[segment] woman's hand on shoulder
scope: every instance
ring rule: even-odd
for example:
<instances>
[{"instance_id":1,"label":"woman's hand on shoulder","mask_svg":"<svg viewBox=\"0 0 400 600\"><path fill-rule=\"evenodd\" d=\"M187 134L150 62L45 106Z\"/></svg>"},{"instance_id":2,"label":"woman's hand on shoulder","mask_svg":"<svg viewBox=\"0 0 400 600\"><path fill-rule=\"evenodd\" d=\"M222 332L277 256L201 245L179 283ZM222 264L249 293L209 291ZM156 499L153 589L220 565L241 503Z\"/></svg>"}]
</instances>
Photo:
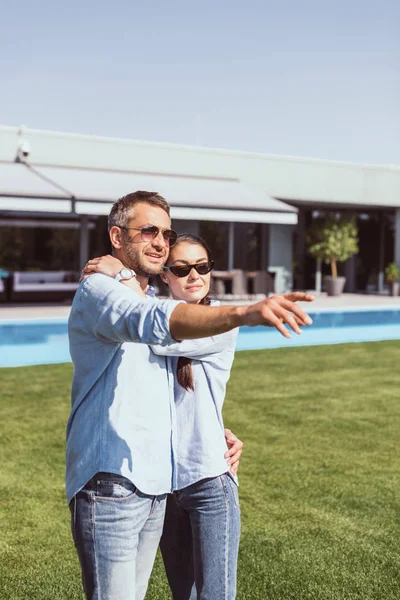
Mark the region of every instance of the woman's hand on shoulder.
<instances>
[{"instance_id":1,"label":"woman's hand on shoulder","mask_svg":"<svg viewBox=\"0 0 400 600\"><path fill-rule=\"evenodd\" d=\"M82 272L82 278L94 273L100 273L114 278L121 270L124 266L120 260L115 257L111 255L106 255L89 260L86 264Z\"/></svg>"}]
</instances>

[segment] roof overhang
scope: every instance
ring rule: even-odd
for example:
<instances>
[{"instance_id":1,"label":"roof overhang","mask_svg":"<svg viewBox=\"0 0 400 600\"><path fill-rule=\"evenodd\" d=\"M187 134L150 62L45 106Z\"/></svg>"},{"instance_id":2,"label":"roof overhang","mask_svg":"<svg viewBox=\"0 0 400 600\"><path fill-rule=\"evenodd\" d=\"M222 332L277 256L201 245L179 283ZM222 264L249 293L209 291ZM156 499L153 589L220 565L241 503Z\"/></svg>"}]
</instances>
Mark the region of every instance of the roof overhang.
<instances>
[{"instance_id":1,"label":"roof overhang","mask_svg":"<svg viewBox=\"0 0 400 600\"><path fill-rule=\"evenodd\" d=\"M299 206L325 205L337 209L354 206L355 210L400 208L400 165L370 165L292 156L268 155L220 149L75 134L37 130L24 127L0 127L0 163L12 164L16 159L26 160L20 150L25 142L30 146L28 161L39 168L60 169L65 169L145 175L148 180L155 174L183 178L207 178L217 181L226 178L232 180L239 179L266 191L273 198ZM112 201L135 187L125 188L121 192L113 189L107 200ZM162 193L174 204L172 197L160 188L152 188ZM256 210L253 206L241 206L247 210ZM94 195L97 199L99 188ZM228 208L240 208L234 205Z\"/></svg>"},{"instance_id":2,"label":"roof overhang","mask_svg":"<svg viewBox=\"0 0 400 600\"><path fill-rule=\"evenodd\" d=\"M216 209L210 209L187 207L179 207L171 206L171 215L172 219L181 219L205 221L238 222L281 224L297 225L298 216L295 212L252 211L240 210Z\"/></svg>"}]
</instances>

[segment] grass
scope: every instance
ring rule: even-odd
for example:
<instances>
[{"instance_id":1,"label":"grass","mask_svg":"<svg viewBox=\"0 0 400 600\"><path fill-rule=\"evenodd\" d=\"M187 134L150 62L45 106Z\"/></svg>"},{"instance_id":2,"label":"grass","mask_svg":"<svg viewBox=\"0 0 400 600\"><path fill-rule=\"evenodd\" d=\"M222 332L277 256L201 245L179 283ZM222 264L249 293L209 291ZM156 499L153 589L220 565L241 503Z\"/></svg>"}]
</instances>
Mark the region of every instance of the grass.
<instances>
[{"instance_id":1,"label":"grass","mask_svg":"<svg viewBox=\"0 0 400 600\"><path fill-rule=\"evenodd\" d=\"M242 517L242 538L240 552L238 600L397 600L400 596L399 459L400 403L400 342L375 343L238 353L228 390L225 412L225 421L246 443L240 470ZM64 431L69 409L69 389L72 370L70 364L16 369L0 369L0 524L0 600L82 600L80 573L69 531L69 515L64 496ZM161 562L158 556L146 600L166 600L170 598Z\"/></svg>"}]
</instances>

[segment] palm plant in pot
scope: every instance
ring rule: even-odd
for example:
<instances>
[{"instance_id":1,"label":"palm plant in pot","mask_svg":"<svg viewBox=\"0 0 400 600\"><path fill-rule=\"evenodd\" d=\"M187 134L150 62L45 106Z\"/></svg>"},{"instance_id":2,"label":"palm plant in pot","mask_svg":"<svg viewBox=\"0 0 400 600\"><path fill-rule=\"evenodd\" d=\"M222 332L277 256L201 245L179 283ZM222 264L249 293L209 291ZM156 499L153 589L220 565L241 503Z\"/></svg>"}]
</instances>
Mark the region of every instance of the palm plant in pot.
<instances>
[{"instance_id":1,"label":"palm plant in pot","mask_svg":"<svg viewBox=\"0 0 400 600\"><path fill-rule=\"evenodd\" d=\"M327 217L315 219L307 234L308 251L314 258L323 262L331 266L331 276L325 278L328 296L335 296L340 295L343 291L346 280L346 278L338 276L338 271L337 262L344 262L354 255L358 253L358 232L354 217L340 216L331 213Z\"/></svg>"},{"instance_id":2,"label":"palm plant in pot","mask_svg":"<svg viewBox=\"0 0 400 600\"><path fill-rule=\"evenodd\" d=\"M400 283L399 282L399 269L396 264L396 263L392 262L386 267L385 272L386 281L389 285L389 291L391 296L398 296L399 294Z\"/></svg>"}]
</instances>

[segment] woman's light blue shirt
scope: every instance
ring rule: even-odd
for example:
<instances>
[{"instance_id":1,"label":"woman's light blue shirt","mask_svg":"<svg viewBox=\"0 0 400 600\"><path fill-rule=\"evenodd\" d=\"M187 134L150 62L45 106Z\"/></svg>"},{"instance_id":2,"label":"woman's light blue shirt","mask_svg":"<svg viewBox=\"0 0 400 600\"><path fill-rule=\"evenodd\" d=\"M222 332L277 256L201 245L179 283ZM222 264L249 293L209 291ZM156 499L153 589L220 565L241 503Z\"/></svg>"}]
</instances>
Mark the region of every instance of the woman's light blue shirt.
<instances>
[{"instance_id":1,"label":"woman's light blue shirt","mask_svg":"<svg viewBox=\"0 0 400 600\"><path fill-rule=\"evenodd\" d=\"M171 421L174 425L172 433L172 445L174 453L173 489L178 490L206 478L219 476L229 470L224 454L227 450L222 412L226 389L233 361L238 330L236 329L227 333L199 340L188 340L166 346L151 345L151 350L159 356L166 356L169 377L173 378L175 401L171 408L173 412ZM194 391L186 390L179 384L176 375L179 355L191 358L194 384Z\"/></svg>"}]
</instances>

